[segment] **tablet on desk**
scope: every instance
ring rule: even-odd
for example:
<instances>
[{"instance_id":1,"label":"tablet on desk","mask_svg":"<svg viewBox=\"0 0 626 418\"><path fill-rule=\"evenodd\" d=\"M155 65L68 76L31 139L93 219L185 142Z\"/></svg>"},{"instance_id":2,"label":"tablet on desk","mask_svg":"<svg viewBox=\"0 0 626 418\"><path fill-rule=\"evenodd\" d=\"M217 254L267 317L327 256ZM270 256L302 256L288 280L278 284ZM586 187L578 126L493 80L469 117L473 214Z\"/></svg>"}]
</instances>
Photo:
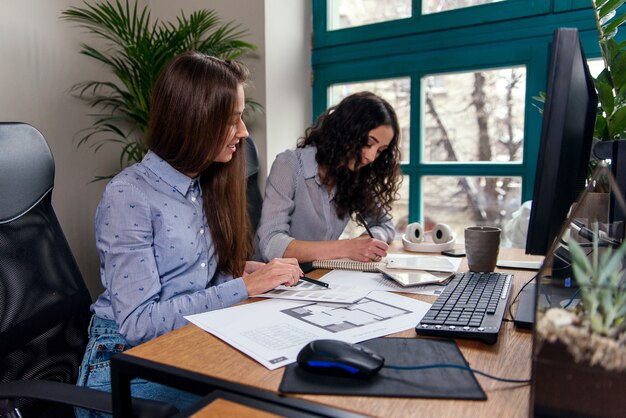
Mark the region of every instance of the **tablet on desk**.
<instances>
[{"instance_id":1,"label":"tablet on desk","mask_svg":"<svg viewBox=\"0 0 626 418\"><path fill-rule=\"evenodd\" d=\"M436 275L429 272L417 270L404 270L392 269L384 267L379 267L378 270L385 276L393 280L403 287L439 283L443 282L449 278L450 274L444 274Z\"/></svg>"},{"instance_id":2,"label":"tablet on desk","mask_svg":"<svg viewBox=\"0 0 626 418\"><path fill-rule=\"evenodd\" d=\"M387 262L386 267L390 269L410 269L424 271L432 271L453 273L457 271L461 263L460 258L455 258L439 256L421 256L399 257L393 255L387 256Z\"/></svg>"}]
</instances>

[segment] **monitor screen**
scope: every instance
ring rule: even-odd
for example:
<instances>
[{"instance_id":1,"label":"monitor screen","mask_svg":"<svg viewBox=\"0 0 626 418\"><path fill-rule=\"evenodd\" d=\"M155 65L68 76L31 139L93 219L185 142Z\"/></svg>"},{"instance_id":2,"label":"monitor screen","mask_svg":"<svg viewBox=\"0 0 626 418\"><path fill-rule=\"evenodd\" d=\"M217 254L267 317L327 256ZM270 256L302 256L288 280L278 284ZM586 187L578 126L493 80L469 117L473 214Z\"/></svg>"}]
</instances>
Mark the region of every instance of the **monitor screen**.
<instances>
[{"instance_id":1,"label":"monitor screen","mask_svg":"<svg viewBox=\"0 0 626 418\"><path fill-rule=\"evenodd\" d=\"M576 29L562 28L555 31L552 49L541 136L526 247L526 254L545 255L559 232L571 206L585 187L588 165L592 144L597 104L597 97L594 85Z\"/></svg>"}]
</instances>

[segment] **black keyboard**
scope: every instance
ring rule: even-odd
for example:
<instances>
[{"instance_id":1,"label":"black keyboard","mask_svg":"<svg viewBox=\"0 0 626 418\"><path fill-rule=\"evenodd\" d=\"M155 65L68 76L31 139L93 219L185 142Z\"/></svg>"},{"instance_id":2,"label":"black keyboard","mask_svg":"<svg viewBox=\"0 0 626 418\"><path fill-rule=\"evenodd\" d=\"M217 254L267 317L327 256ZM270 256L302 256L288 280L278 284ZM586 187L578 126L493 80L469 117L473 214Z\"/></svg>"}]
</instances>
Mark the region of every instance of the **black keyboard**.
<instances>
[{"instance_id":1,"label":"black keyboard","mask_svg":"<svg viewBox=\"0 0 626 418\"><path fill-rule=\"evenodd\" d=\"M509 296L513 275L504 273L479 273L467 272L465 273L457 273L450 281L426 314L416 326L416 332L421 335L444 337L478 339L493 345L497 339Z\"/></svg>"}]
</instances>

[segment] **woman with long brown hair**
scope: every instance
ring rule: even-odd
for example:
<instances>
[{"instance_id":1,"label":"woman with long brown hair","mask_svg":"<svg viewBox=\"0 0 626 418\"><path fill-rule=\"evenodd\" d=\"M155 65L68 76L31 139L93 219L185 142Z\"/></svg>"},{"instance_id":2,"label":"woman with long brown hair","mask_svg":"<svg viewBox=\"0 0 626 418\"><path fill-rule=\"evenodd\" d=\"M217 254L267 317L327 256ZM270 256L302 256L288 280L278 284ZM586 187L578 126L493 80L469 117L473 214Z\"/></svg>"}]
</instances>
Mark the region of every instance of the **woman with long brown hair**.
<instances>
[{"instance_id":1,"label":"woman with long brown hair","mask_svg":"<svg viewBox=\"0 0 626 418\"><path fill-rule=\"evenodd\" d=\"M158 78L153 92L147 137L149 150L141 162L125 169L111 180L104 192L96 213L96 235L102 283L105 289L92 306L94 314L89 330L90 338L77 384L110 391L109 357L115 353L162 335L187 323L183 316L229 306L282 284L294 285L302 273L295 259L276 259L267 264L246 261L252 252L245 197L245 154L239 150L249 133L241 117L244 110L244 87L248 74L247 69L240 64L196 53L184 53L168 63ZM191 399L182 392L140 380L132 385L133 396L157 399L183 407Z\"/></svg>"}]
</instances>

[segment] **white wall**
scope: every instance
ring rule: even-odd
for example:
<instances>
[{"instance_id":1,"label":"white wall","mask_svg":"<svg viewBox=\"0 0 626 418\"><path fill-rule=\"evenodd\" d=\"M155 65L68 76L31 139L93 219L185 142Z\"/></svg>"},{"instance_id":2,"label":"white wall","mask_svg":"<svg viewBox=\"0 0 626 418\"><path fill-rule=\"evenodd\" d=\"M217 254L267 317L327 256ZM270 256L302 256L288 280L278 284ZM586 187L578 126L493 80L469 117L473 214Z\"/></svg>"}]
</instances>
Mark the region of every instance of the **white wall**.
<instances>
[{"instance_id":1,"label":"white wall","mask_svg":"<svg viewBox=\"0 0 626 418\"><path fill-rule=\"evenodd\" d=\"M61 11L71 6L83 6L82 0L2 0L0 18L0 120L27 122L39 129L49 143L56 162L56 173L53 205L93 297L101 291L98 269L99 264L94 242L93 217L105 182L90 183L94 175L111 173L117 168L119 151L111 147L102 149L95 155L87 146L76 147L75 135L80 129L90 126L91 121L86 115L89 111L85 104L69 95L68 90L75 83L92 79L109 79L105 70L88 58L78 54L79 44L83 42L97 45L99 41L87 38L84 31L60 20ZM266 114L256 115L249 130L260 148L263 179L276 153L293 146L310 120L311 95L308 81L310 49L307 40L311 29L309 0L175 0L139 1L139 5L150 4L153 19L174 20L182 8L187 13L202 8L215 9L224 22L233 20L251 33L246 40L258 46L256 53L244 60L252 71L252 85L247 94L265 106Z\"/></svg>"},{"instance_id":2,"label":"white wall","mask_svg":"<svg viewBox=\"0 0 626 418\"><path fill-rule=\"evenodd\" d=\"M266 167L270 167L276 155L286 149L295 147L297 138L303 136L305 128L310 124L312 112L311 81L311 63L310 42L312 30L311 0L266 0L265 36L266 40L265 62L266 68L265 76L266 100L266 120L267 130Z\"/></svg>"}]
</instances>

